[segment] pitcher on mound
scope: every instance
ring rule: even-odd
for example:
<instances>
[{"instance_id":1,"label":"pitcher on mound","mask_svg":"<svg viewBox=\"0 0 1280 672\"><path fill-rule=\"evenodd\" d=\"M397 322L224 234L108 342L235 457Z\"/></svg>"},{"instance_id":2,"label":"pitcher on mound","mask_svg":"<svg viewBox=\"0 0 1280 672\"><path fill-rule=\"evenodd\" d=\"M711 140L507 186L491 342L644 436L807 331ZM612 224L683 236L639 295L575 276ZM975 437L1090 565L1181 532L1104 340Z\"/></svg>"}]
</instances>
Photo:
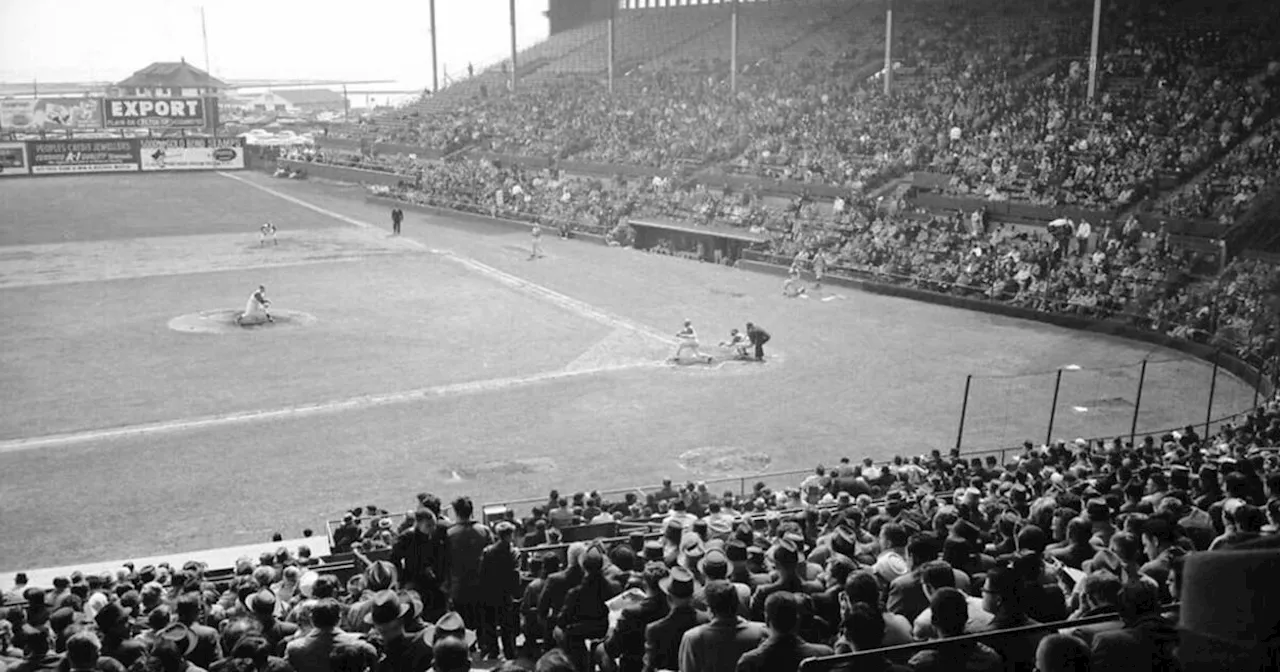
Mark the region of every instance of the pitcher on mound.
<instances>
[{"instance_id":1,"label":"pitcher on mound","mask_svg":"<svg viewBox=\"0 0 1280 672\"><path fill-rule=\"evenodd\" d=\"M236 325L243 326L275 322L268 311L271 302L265 297L265 286L260 285L256 291L249 297L244 312L236 316Z\"/></svg>"}]
</instances>

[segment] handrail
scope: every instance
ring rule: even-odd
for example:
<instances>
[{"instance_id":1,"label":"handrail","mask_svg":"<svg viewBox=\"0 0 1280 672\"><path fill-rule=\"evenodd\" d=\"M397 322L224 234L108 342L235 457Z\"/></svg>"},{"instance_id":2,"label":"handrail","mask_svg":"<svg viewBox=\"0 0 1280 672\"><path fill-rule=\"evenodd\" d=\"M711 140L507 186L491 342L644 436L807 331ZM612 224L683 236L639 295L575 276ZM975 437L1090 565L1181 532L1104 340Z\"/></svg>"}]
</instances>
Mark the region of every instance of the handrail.
<instances>
[{"instance_id":1,"label":"handrail","mask_svg":"<svg viewBox=\"0 0 1280 672\"><path fill-rule=\"evenodd\" d=\"M978 633L965 634L959 636L925 641L836 655L810 658L802 661L798 672L816 672L829 669L835 665L857 660L864 657L896 657L906 654L932 649L967 643L981 643L987 639L1055 631L1121 620L1121 616L1114 613L1048 623L1043 623ZM1181 606L1180 602L1160 606L1161 613L1179 610Z\"/></svg>"}]
</instances>

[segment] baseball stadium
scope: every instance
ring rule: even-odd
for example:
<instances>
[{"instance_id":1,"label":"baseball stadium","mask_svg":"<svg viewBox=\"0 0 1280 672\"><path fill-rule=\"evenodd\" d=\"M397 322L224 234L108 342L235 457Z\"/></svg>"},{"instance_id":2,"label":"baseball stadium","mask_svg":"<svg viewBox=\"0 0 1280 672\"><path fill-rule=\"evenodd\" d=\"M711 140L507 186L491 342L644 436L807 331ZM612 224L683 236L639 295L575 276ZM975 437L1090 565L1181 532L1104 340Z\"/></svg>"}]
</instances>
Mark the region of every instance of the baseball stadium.
<instances>
[{"instance_id":1,"label":"baseball stadium","mask_svg":"<svg viewBox=\"0 0 1280 672\"><path fill-rule=\"evenodd\" d=\"M1265 3L1007 2L1003 0L549 1L546 40L517 49L515 1L493 29L512 31L506 58L430 86L412 102L335 120L289 120L300 135L233 105L234 86L187 62L154 64L93 97L0 99L0 403L0 614L0 671L45 664L227 670L238 660L278 660L290 670L699 670L980 669L1264 670L1275 661L1273 580L1280 491L1275 208L1280 150L1277 8ZM1089 590L1115 582L1110 612ZM663 635L684 611L701 619ZM1228 598L1253 613L1228 617Z\"/></svg>"}]
</instances>

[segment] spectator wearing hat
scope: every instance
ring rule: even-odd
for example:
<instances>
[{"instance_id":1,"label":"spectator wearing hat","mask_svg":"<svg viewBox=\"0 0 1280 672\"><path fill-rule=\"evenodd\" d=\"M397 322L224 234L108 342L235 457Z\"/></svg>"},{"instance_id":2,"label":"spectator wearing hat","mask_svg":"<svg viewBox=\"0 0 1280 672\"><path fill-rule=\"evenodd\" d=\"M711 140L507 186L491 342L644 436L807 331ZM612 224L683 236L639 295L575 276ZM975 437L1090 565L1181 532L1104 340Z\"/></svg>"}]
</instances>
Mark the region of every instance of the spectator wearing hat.
<instances>
[{"instance_id":1,"label":"spectator wearing hat","mask_svg":"<svg viewBox=\"0 0 1280 672\"><path fill-rule=\"evenodd\" d=\"M29 580L28 575L24 572L17 572L14 577L14 583L12 588L0 595L0 606L17 603L22 601L24 592L27 589Z\"/></svg>"},{"instance_id":2,"label":"spectator wearing hat","mask_svg":"<svg viewBox=\"0 0 1280 672\"><path fill-rule=\"evenodd\" d=\"M298 632L298 624L280 621L276 616L278 603L274 593L268 589L262 589L246 598L246 606L254 618L258 620L261 626L261 635L266 640L271 651L282 651L284 641Z\"/></svg>"},{"instance_id":3,"label":"spectator wearing hat","mask_svg":"<svg viewBox=\"0 0 1280 672\"><path fill-rule=\"evenodd\" d=\"M63 662L63 656L52 651L49 634L45 629L28 624L23 624L19 632L22 643L23 659L7 669L7 672L55 672Z\"/></svg>"},{"instance_id":4,"label":"spectator wearing hat","mask_svg":"<svg viewBox=\"0 0 1280 672\"><path fill-rule=\"evenodd\" d=\"M562 649L578 662L581 669L587 669L587 652L584 647L586 640L603 640L609 628L609 609L607 602L619 593L619 588L606 578L603 573L604 555L598 547L592 546L584 554L582 560L583 575L578 585L570 589L566 595L563 608L559 614L556 638Z\"/></svg>"},{"instance_id":5,"label":"spectator wearing hat","mask_svg":"<svg viewBox=\"0 0 1280 672\"><path fill-rule=\"evenodd\" d=\"M602 663L608 672L615 668L620 672L641 672L644 666L645 634L647 626L666 616L670 607L659 583L668 576L668 569L660 563L650 563L640 576L646 594L638 603L625 607L620 613L617 621L600 648Z\"/></svg>"},{"instance_id":6,"label":"spectator wearing hat","mask_svg":"<svg viewBox=\"0 0 1280 672\"><path fill-rule=\"evenodd\" d=\"M310 610L311 630L305 634L286 643L284 658L298 671L331 672L330 659L334 650L341 646L357 650L361 653L376 660L376 650L357 635L342 631L339 626L341 608L337 600L327 598L316 601Z\"/></svg>"},{"instance_id":7,"label":"spectator wearing hat","mask_svg":"<svg viewBox=\"0 0 1280 672\"><path fill-rule=\"evenodd\" d=\"M679 669L679 655L683 636L694 628L709 621L708 616L694 609L692 603L695 590L694 575L682 566L672 567L668 576L659 580L659 587L665 595L669 608L668 614L645 627L645 651L643 668L644 672Z\"/></svg>"},{"instance_id":8,"label":"spectator wearing hat","mask_svg":"<svg viewBox=\"0 0 1280 672\"><path fill-rule=\"evenodd\" d=\"M429 621L448 610L446 596L442 587L442 580L447 576L446 567L448 561L444 531L439 529L437 516L430 508L423 506L415 510L413 528L399 535L392 548L390 561L398 571L402 588L417 591L424 603L424 615Z\"/></svg>"},{"instance_id":9,"label":"spectator wearing hat","mask_svg":"<svg viewBox=\"0 0 1280 672\"><path fill-rule=\"evenodd\" d=\"M823 587L820 583L805 580L798 574L799 555L796 545L787 539L774 546L773 558L778 577L774 582L759 587L752 598L749 611L755 620L760 621L764 619L764 605L769 596L776 592L786 592L808 594L822 593Z\"/></svg>"},{"instance_id":10,"label":"spectator wearing hat","mask_svg":"<svg viewBox=\"0 0 1280 672\"><path fill-rule=\"evenodd\" d=\"M544 555L535 555L529 559L530 581L525 587L520 603L521 623L521 630L524 637L524 654L529 655L542 652L542 642L544 638L544 631L539 618L538 605L548 575L559 571L560 558L556 554L548 553Z\"/></svg>"},{"instance_id":11,"label":"spectator wearing hat","mask_svg":"<svg viewBox=\"0 0 1280 672\"><path fill-rule=\"evenodd\" d=\"M481 652L496 659L500 642L502 655L508 659L515 658L515 648L519 627L519 613L516 606L516 599L520 596L521 584L517 554L512 544L516 526L503 520L495 528L497 541L483 550L480 562L480 573L482 580L482 615L479 639Z\"/></svg>"},{"instance_id":12,"label":"spectator wearing hat","mask_svg":"<svg viewBox=\"0 0 1280 672\"><path fill-rule=\"evenodd\" d=\"M197 643L193 651L186 658L195 665L202 668L207 669L222 656L218 634L214 628L203 625L199 622L202 615L203 605L198 595L193 593L185 593L179 597L176 603L176 610L177 622L187 627L196 637Z\"/></svg>"},{"instance_id":13,"label":"spectator wearing hat","mask_svg":"<svg viewBox=\"0 0 1280 672\"><path fill-rule=\"evenodd\" d=\"M155 642L150 651L151 660L158 663L157 667L165 672L204 672L203 669L190 663L186 658L194 649L197 643L197 638L187 627L179 623L176 623L156 633Z\"/></svg>"},{"instance_id":14,"label":"spectator wearing hat","mask_svg":"<svg viewBox=\"0 0 1280 672\"><path fill-rule=\"evenodd\" d=\"M729 570L730 566L725 552L717 548L707 551L699 563L699 573L707 582L714 581L729 581ZM740 608L738 614L746 619L750 614L749 610L751 602L751 587L741 583L730 582L738 594ZM700 611L708 610L705 599L705 585L700 587L695 591L694 602L694 608Z\"/></svg>"},{"instance_id":15,"label":"spectator wearing hat","mask_svg":"<svg viewBox=\"0 0 1280 672\"><path fill-rule=\"evenodd\" d=\"M800 622L800 607L799 598L791 593L779 592L770 596L766 602L767 623L770 633L769 637L756 648L743 654L736 666L737 672L770 672L776 670L784 672L795 672L803 660L812 657L828 656L834 653L832 647L807 642L798 633Z\"/></svg>"},{"instance_id":16,"label":"spectator wearing hat","mask_svg":"<svg viewBox=\"0 0 1280 672\"><path fill-rule=\"evenodd\" d=\"M942 588L933 594L930 601L931 622L939 640L937 647L918 652L911 657L909 665L913 672L949 672L960 668L969 672L1001 672L1015 668L1006 668L1005 660L990 646L974 641L947 641L964 634L969 617L969 607L965 596L954 588Z\"/></svg>"},{"instance_id":17,"label":"spectator wearing hat","mask_svg":"<svg viewBox=\"0 0 1280 672\"><path fill-rule=\"evenodd\" d=\"M23 590L22 595L26 602L26 620L28 624L37 627L41 627L47 624L51 611L50 607L47 601L47 593L43 588L29 587Z\"/></svg>"},{"instance_id":18,"label":"spectator wearing hat","mask_svg":"<svg viewBox=\"0 0 1280 672\"><path fill-rule=\"evenodd\" d=\"M433 624L428 627L425 632L426 638L429 643L434 644L446 638L452 638L464 642L469 650L477 641L477 635L466 627L465 623L460 614L451 611L444 614Z\"/></svg>"},{"instance_id":19,"label":"spectator wearing hat","mask_svg":"<svg viewBox=\"0 0 1280 672\"><path fill-rule=\"evenodd\" d=\"M468 497L460 497L452 503L456 522L448 528L446 545L448 562L448 575L449 601L452 609L462 615L469 629L477 629L481 626L483 606L483 578L481 572L481 557L486 547L493 542L492 532L481 523L472 519L473 505Z\"/></svg>"},{"instance_id":20,"label":"spectator wearing hat","mask_svg":"<svg viewBox=\"0 0 1280 672\"><path fill-rule=\"evenodd\" d=\"M364 616L365 621L372 626L383 655L379 668L399 672L425 672L431 667L433 660L433 650L429 639L430 631L410 634L405 631L403 619L410 609L393 590L383 590L374 597L372 609Z\"/></svg>"},{"instance_id":21,"label":"spectator wearing hat","mask_svg":"<svg viewBox=\"0 0 1280 672\"><path fill-rule=\"evenodd\" d=\"M356 515L351 512L347 512L344 516L341 524L334 529L332 551L335 553L344 553L349 551L353 543L361 539L362 535L362 531L356 519Z\"/></svg>"},{"instance_id":22,"label":"spectator wearing hat","mask_svg":"<svg viewBox=\"0 0 1280 672\"><path fill-rule=\"evenodd\" d=\"M736 583L741 583L753 588L767 584L772 581L772 577L766 573L753 573L749 566L749 546L740 539L734 539L729 541L724 550L731 566L729 580Z\"/></svg>"},{"instance_id":23,"label":"spectator wearing hat","mask_svg":"<svg viewBox=\"0 0 1280 672\"><path fill-rule=\"evenodd\" d=\"M115 659L128 668L146 655L145 646L139 641L132 638L130 612L116 602L109 602L93 617L102 639L102 655Z\"/></svg>"},{"instance_id":24,"label":"spectator wearing hat","mask_svg":"<svg viewBox=\"0 0 1280 672\"><path fill-rule=\"evenodd\" d=\"M395 568L389 561L377 561L368 565L363 574L352 579L359 579L359 587L352 593L357 596L347 610L342 622L344 631L362 633L369 631L369 624L364 618L372 608L375 596L382 591L395 589L397 585Z\"/></svg>"},{"instance_id":25,"label":"spectator wearing hat","mask_svg":"<svg viewBox=\"0 0 1280 672\"><path fill-rule=\"evenodd\" d=\"M746 620L738 616L738 594L727 581L712 581L706 585L706 600L712 617L708 623L695 627L684 634L679 647L679 672L733 672L742 655L760 645L769 635L767 628L761 623Z\"/></svg>"}]
</instances>

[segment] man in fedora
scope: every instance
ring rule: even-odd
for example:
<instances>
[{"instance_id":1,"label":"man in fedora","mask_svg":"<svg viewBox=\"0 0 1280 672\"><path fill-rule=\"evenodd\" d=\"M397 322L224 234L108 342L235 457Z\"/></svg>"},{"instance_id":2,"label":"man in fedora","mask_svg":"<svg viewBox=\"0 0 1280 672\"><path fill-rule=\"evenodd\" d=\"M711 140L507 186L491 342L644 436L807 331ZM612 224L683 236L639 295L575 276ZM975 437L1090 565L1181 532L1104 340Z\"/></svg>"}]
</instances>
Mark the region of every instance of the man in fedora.
<instances>
[{"instance_id":1,"label":"man in fedora","mask_svg":"<svg viewBox=\"0 0 1280 672\"><path fill-rule=\"evenodd\" d=\"M118 660L127 669L146 655L144 643L132 638L130 612L118 602L109 602L96 613L94 619L102 638L102 655Z\"/></svg>"},{"instance_id":2,"label":"man in fedora","mask_svg":"<svg viewBox=\"0 0 1280 672\"><path fill-rule=\"evenodd\" d=\"M341 610L339 603L331 597L317 601L311 609L311 620L313 628L310 632L287 643L284 657L295 670L313 672L330 672L329 662L331 653L339 646L352 647L361 650L362 654L376 659L376 652L373 646L356 635L342 631L338 626Z\"/></svg>"},{"instance_id":3,"label":"man in fedora","mask_svg":"<svg viewBox=\"0 0 1280 672\"><path fill-rule=\"evenodd\" d=\"M711 581L705 588L707 603L711 613L711 620L688 631L682 637L678 656L680 672L734 672L741 655L759 646L770 634L764 624L746 620L738 615L738 596L732 585L725 581Z\"/></svg>"},{"instance_id":4,"label":"man in fedora","mask_svg":"<svg viewBox=\"0 0 1280 672\"><path fill-rule=\"evenodd\" d=\"M796 545L787 539L774 546L772 554L778 577L776 581L758 588L751 601L750 612L755 619L762 621L765 615L764 605L769 596L776 592L787 592L807 594L814 594L822 592L823 588L821 584L804 580L798 572L800 558Z\"/></svg>"},{"instance_id":5,"label":"man in fedora","mask_svg":"<svg viewBox=\"0 0 1280 672\"><path fill-rule=\"evenodd\" d=\"M699 571L706 581L728 581L730 565L727 556L724 551L718 548L714 548L705 552L699 563ZM739 596L739 615L745 617L749 616L749 609L751 598L751 588L744 583L730 582ZM700 611L705 611L707 607L705 599L705 585L695 592L694 601L694 608Z\"/></svg>"},{"instance_id":6,"label":"man in fedora","mask_svg":"<svg viewBox=\"0 0 1280 672\"><path fill-rule=\"evenodd\" d=\"M467 629L464 619L459 613L450 611L444 614L432 625L428 627L424 633L427 641L433 645L447 638L453 638L465 643L468 650L477 642L477 634L473 631Z\"/></svg>"},{"instance_id":7,"label":"man in fedora","mask_svg":"<svg viewBox=\"0 0 1280 672\"><path fill-rule=\"evenodd\" d=\"M519 615L515 601L520 596L521 586L518 557L512 543L516 529L512 523L503 520L496 527L497 542L484 549L480 562L480 572L483 582L481 589L482 613L480 628L481 651L492 658L497 658L500 644L502 655L509 660L515 657L515 648L519 627Z\"/></svg>"},{"instance_id":8,"label":"man in fedora","mask_svg":"<svg viewBox=\"0 0 1280 672\"><path fill-rule=\"evenodd\" d=\"M23 624L19 632L22 641L23 659L6 669L13 672L56 672L63 661L63 656L50 650L50 640L46 631L30 624Z\"/></svg>"},{"instance_id":9,"label":"man in fedora","mask_svg":"<svg viewBox=\"0 0 1280 672\"><path fill-rule=\"evenodd\" d=\"M403 618L409 610L409 605L403 603L394 591L384 590L374 596L372 607L363 619L373 628L372 635L379 644L383 654L383 660L378 669L390 672L425 672L432 667L433 651L428 638L430 630L411 635L404 630Z\"/></svg>"},{"instance_id":10,"label":"man in fedora","mask_svg":"<svg viewBox=\"0 0 1280 672\"><path fill-rule=\"evenodd\" d=\"M281 621L276 616L277 602L275 594L270 590L265 588L247 597L245 602L252 615L261 625L263 638L267 640L271 650L276 652L284 641L298 632L298 624Z\"/></svg>"},{"instance_id":11,"label":"man in fedora","mask_svg":"<svg viewBox=\"0 0 1280 672\"><path fill-rule=\"evenodd\" d=\"M184 593L177 601L176 607L177 621L191 630L197 638L197 645L192 653L186 658L195 665L207 670L215 661L221 658L220 642L217 630L211 627L199 623L203 609L198 593Z\"/></svg>"},{"instance_id":12,"label":"man in fedora","mask_svg":"<svg viewBox=\"0 0 1280 672\"><path fill-rule=\"evenodd\" d=\"M666 596L670 610L666 616L648 625L645 629L645 651L643 665L644 672L679 669L680 642L685 633L700 625L707 623L709 619L705 614L695 611L692 604L695 588L694 575L684 567L676 566L671 569L669 575L659 581L659 587Z\"/></svg>"}]
</instances>

